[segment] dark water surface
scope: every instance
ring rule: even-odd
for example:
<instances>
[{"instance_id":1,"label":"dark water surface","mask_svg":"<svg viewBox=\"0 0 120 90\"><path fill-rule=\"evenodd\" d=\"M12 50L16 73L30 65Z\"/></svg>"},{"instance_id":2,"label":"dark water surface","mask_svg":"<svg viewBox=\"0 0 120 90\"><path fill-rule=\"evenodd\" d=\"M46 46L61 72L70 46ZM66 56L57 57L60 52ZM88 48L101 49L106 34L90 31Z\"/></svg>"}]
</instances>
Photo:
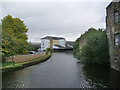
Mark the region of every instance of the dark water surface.
<instances>
[{"instance_id":1,"label":"dark water surface","mask_svg":"<svg viewBox=\"0 0 120 90\"><path fill-rule=\"evenodd\" d=\"M115 71L111 69L103 67L91 66L84 66L81 64L76 62L78 61L73 57L72 53L68 52L55 52L57 53L53 53L52 57L47 61L43 63L42 63L19 70L16 71L3 73L3 78L2 82L3 88L73 88L98 87L109 87L120 88L120 72Z\"/></svg>"}]
</instances>

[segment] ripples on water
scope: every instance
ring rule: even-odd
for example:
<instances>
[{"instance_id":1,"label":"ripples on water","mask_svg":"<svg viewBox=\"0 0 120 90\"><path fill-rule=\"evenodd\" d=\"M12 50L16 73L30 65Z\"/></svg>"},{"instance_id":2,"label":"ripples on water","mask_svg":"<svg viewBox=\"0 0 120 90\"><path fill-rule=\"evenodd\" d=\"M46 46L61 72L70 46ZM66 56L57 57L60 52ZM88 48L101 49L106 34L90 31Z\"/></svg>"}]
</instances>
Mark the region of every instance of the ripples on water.
<instances>
[{"instance_id":1,"label":"ripples on water","mask_svg":"<svg viewBox=\"0 0 120 90\"><path fill-rule=\"evenodd\" d=\"M16 71L3 73L3 80L2 78L3 83L2 84L4 88L40 88L44 88L44 87L48 88L52 87L52 88L56 87L56 88L60 87L65 88L77 88L82 87L80 88L91 87L95 87L93 88L100 87L119 88L120 88L120 72L113 70L107 67L102 66L84 66L80 63L77 63L77 61L73 56L71 52L67 53L69 52L63 53L65 52L60 52L58 53L54 53L52 57L47 61L43 63L28 67L24 69Z\"/></svg>"},{"instance_id":2,"label":"ripples on water","mask_svg":"<svg viewBox=\"0 0 120 90\"><path fill-rule=\"evenodd\" d=\"M120 72L119 71L115 71L115 70L108 68L110 67L100 66L84 66L83 69L84 75L87 82L89 82L90 85L95 87L99 87L98 88L100 87L107 88L120 88Z\"/></svg>"}]
</instances>

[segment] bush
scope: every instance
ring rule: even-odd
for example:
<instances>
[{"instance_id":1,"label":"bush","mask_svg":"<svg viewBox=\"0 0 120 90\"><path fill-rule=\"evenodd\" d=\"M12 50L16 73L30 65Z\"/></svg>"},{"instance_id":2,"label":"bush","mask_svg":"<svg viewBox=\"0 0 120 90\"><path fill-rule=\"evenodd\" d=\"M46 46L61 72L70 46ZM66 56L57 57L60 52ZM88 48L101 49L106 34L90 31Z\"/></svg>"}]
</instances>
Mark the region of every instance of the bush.
<instances>
[{"instance_id":1,"label":"bush","mask_svg":"<svg viewBox=\"0 0 120 90\"><path fill-rule=\"evenodd\" d=\"M52 54L53 50L54 49L48 48L44 51L46 51L46 53L51 52Z\"/></svg>"}]
</instances>

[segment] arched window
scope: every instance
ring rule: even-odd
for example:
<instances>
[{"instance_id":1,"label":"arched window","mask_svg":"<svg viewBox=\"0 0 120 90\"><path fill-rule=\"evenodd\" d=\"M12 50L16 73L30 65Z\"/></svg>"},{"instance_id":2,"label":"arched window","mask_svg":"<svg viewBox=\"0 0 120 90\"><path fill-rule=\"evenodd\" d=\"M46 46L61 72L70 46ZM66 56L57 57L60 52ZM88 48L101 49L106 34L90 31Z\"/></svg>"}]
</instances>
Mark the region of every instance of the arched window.
<instances>
[{"instance_id":1,"label":"arched window","mask_svg":"<svg viewBox=\"0 0 120 90\"><path fill-rule=\"evenodd\" d=\"M119 11L115 11L114 13L114 17L115 23L119 23L120 21L120 15Z\"/></svg>"}]
</instances>

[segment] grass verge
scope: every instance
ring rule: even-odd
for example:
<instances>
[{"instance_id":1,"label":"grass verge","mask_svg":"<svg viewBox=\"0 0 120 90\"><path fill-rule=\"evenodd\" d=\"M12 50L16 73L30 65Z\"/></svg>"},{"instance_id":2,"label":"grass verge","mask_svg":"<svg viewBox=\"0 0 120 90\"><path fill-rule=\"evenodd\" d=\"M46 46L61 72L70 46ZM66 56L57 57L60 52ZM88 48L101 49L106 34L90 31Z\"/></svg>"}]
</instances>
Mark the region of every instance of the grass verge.
<instances>
[{"instance_id":1,"label":"grass verge","mask_svg":"<svg viewBox=\"0 0 120 90\"><path fill-rule=\"evenodd\" d=\"M4 62L3 67L0 68L1 70L2 68L2 72L11 71L21 68L25 68L25 67L33 65L41 62L45 61L51 57L51 53L49 52L48 54L42 57L35 59L24 62L20 62L16 63L13 65L12 61L11 63L5 63Z\"/></svg>"}]
</instances>

